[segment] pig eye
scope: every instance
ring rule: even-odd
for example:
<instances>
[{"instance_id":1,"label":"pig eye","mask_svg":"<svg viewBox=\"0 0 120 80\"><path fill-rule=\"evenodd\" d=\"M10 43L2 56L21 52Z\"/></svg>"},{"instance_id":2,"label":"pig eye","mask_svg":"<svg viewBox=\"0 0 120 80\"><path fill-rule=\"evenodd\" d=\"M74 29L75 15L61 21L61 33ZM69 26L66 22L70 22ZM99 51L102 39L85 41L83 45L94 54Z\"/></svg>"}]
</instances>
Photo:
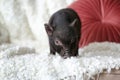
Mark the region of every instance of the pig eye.
<instances>
[{"instance_id":1,"label":"pig eye","mask_svg":"<svg viewBox=\"0 0 120 80\"><path fill-rule=\"evenodd\" d=\"M53 41L55 42L55 45L62 45L62 43L58 40Z\"/></svg>"}]
</instances>

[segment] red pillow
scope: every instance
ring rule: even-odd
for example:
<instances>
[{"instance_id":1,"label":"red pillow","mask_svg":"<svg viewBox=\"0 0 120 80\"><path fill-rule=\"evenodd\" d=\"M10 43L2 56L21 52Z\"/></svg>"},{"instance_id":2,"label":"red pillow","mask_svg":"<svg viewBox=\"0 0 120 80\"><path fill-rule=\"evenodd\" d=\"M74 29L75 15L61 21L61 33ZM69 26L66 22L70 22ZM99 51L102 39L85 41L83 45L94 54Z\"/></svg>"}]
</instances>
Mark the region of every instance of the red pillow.
<instances>
[{"instance_id":1,"label":"red pillow","mask_svg":"<svg viewBox=\"0 0 120 80\"><path fill-rule=\"evenodd\" d=\"M82 22L82 35L80 40L79 47L85 47L83 46L87 45L92 42L101 42L105 41L114 42L120 43L120 0L78 0L76 1L69 6L69 8L71 8L76 11L80 18Z\"/></svg>"}]
</instances>

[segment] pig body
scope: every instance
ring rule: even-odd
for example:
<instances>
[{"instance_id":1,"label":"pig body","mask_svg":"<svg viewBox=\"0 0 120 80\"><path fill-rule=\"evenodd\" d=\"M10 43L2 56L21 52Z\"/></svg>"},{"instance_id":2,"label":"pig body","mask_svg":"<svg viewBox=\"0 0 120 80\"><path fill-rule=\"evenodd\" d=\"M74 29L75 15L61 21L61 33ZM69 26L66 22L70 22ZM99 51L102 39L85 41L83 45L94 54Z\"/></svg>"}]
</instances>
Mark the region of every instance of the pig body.
<instances>
[{"instance_id":1,"label":"pig body","mask_svg":"<svg viewBox=\"0 0 120 80\"><path fill-rule=\"evenodd\" d=\"M77 56L78 54L78 46L80 38L81 32L81 22L78 16L74 10L67 8L66 9L62 9L54 13L51 17L48 23L46 25L45 23L45 28L48 35L49 42L50 48L50 54L55 54L56 52L60 54L61 56L65 58L73 56Z\"/></svg>"}]
</instances>

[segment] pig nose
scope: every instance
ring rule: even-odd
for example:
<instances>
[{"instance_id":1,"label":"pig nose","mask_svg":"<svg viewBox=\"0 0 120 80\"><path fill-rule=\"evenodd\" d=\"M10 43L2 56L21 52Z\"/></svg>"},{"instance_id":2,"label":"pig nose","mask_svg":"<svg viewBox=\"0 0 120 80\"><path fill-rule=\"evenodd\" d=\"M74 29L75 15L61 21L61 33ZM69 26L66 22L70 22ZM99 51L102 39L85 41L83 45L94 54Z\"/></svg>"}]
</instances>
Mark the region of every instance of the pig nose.
<instances>
[{"instance_id":1,"label":"pig nose","mask_svg":"<svg viewBox=\"0 0 120 80\"><path fill-rule=\"evenodd\" d=\"M70 50L69 49L65 49L65 54L69 54L70 52Z\"/></svg>"},{"instance_id":2,"label":"pig nose","mask_svg":"<svg viewBox=\"0 0 120 80\"><path fill-rule=\"evenodd\" d=\"M63 54L64 58L70 57L70 50L69 49L65 49L64 56Z\"/></svg>"}]
</instances>

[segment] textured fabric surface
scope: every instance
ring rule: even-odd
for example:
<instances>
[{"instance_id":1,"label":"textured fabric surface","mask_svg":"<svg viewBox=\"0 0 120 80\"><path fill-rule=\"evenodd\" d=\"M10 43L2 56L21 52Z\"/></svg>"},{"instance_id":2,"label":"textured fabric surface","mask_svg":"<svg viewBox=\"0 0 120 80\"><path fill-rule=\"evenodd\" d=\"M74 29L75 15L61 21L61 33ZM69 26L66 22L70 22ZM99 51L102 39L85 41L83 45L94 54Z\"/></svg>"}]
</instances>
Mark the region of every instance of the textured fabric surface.
<instances>
[{"instance_id":1,"label":"textured fabric surface","mask_svg":"<svg viewBox=\"0 0 120 80\"><path fill-rule=\"evenodd\" d=\"M79 46L82 47L89 44L89 43L94 42L100 42L107 41L120 43L120 0L76 0L74 3L69 6L71 8L75 10L78 14L82 21L82 35L81 40Z\"/></svg>"},{"instance_id":2,"label":"textured fabric surface","mask_svg":"<svg viewBox=\"0 0 120 80\"><path fill-rule=\"evenodd\" d=\"M0 80L83 80L84 76L83 74L87 75L88 77L89 78L99 73L102 73L105 68L107 71L107 73L110 73L112 68L117 69L119 69L120 67L120 44L111 43L105 42L107 43L94 43L87 46L81 49L79 52L80 53L78 57L73 57L65 59L62 58L57 54L53 56L54 55L49 55L49 52L45 51L45 50L40 52L40 54L37 54L33 47L25 46L17 46L12 44L10 45L1 45L0 48ZM115 56L110 56L113 55Z\"/></svg>"}]
</instances>

